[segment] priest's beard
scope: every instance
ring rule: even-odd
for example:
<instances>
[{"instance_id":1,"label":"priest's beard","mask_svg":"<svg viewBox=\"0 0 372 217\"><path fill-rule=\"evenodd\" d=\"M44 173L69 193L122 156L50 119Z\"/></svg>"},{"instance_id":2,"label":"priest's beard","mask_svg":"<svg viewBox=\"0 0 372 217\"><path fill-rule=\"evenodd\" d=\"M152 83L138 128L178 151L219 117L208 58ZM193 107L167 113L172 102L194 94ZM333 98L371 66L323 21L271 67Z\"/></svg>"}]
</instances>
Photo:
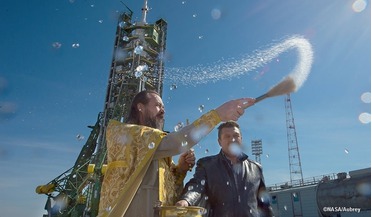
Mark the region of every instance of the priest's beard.
<instances>
[{"instance_id":1,"label":"priest's beard","mask_svg":"<svg viewBox=\"0 0 372 217\"><path fill-rule=\"evenodd\" d=\"M144 121L146 126L153 128L160 129L158 130L163 130L164 120L157 116L150 117L149 115L146 115Z\"/></svg>"}]
</instances>

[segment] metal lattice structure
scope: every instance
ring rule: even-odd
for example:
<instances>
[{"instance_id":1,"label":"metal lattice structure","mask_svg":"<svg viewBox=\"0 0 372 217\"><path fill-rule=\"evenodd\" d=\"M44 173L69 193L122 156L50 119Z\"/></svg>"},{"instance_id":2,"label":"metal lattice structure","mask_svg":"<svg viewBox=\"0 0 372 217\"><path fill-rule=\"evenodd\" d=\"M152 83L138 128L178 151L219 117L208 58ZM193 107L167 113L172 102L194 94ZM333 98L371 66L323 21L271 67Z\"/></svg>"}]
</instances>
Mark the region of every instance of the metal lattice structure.
<instances>
[{"instance_id":1,"label":"metal lattice structure","mask_svg":"<svg viewBox=\"0 0 372 217\"><path fill-rule=\"evenodd\" d=\"M287 131L288 151L289 161L290 175L290 179L291 183L295 181L295 180L301 182L299 183L303 183L303 176L299 150L297 138L296 131L293 114L290 96L290 94L287 94L285 98L285 103L286 121Z\"/></svg>"},{"instance_id":2,"label":"metal lattice structure","mask_svg":"<svg viewBox=\"0 0 372 217\"><path fill-rule=\"evenodd\" d=\"M105 137L107 124L110 119L114 119L123 122L126 120L129 112L131 101L137 93L143 90L156 90L161 96L163 89L164 65L163 58L166 46L166 41L167 23L162 19L157 20L154 24L147 24L146 19L148 9L147 4L147 0L145 0L142 10L142 20L136 23L132 21L132 16L133 12L127 7L127 12L122 13L119 18L115 37L114 52L111 64L103 112L99 114L95 126L90 127L92 130L90 135L82 149L73 167L68 170L45 185L38 186L36 192L40 194L46 194L48 197L45 207L48 213L45 217L95 217L98 213L100 191L105 169L106 157L106 142Z\"/></svg>"}]
</instances>

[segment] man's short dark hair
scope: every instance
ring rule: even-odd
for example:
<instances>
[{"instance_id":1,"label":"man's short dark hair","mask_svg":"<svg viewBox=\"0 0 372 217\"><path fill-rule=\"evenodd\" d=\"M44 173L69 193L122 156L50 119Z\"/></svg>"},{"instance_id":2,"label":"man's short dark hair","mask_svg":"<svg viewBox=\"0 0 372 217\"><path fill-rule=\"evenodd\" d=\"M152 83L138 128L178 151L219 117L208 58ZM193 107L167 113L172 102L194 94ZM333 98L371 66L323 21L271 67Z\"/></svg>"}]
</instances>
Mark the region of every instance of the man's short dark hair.
<instances>
[{"instance_id":1,"label":"man's short dark hair","mask_svg":"<svg viewBox=\"0 0 372 217\"><path fill-rule=\"evenodd\" d=\"M234 121L228 121L226 122L225 122L219 125L217 129L218 129L218 138L219 140L221 136L221 132L223 128L231 128L235 127L239 129L240 131L240 127L238 123Z\"/></svg>"}]
</instances>

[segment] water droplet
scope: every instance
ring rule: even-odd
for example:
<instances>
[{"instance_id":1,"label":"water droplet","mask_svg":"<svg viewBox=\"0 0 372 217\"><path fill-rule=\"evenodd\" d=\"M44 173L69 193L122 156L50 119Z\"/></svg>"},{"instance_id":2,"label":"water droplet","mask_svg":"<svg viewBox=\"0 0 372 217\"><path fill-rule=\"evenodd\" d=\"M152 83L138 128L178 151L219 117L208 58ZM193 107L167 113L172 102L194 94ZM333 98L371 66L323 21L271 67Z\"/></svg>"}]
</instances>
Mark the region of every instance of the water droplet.
<instances>
[{"instance_id":1,"label":"water droplet","mask_svg":"<svg viewBox=\"0 0 372 217\"><path fill-rule=\"evenodd\" d=\"M124 66L123 65L119 65L115 67L115 71L118 73L123 73L124 71Z\"/></svg>"},{"instance_id":2,"label":"water droplet","mask_svg":"<svg viewBox=\"0 0 372 217\"><path fill-rule=\"evenodd\" d=\"M204 109L204 105L200 105L198 109L201 113L202 113Z\"/></svg>"},{"instance_id":3,"label":"water droplet","mask_svg":"<svg viewBox=\"0 0 372 217\"><path fill-rule=\"evenodd\" d=\"M284 209L286 212L287 210L287 206L285 204Z\"/></svg>"},{"instance_id":4,"label":"water droplet","mask_svg":"<svg viewBox=\"0 0 372 217\"><path fill-rule=\"evenodd\" d=\"M266 154L266 157L269 158L269 154Z\"/></svg>"},{"instance_id":5,"label":"water droplet","mask_svg":"<svg viewBox=\"0 0 372 217\"><path fill-rule=\"evenodd\" d=\"M189 191L193 190L193 186L189 186L188 189Z\"/></svg>"},{"instance_id":6,"label":"water droplet","mask_svg":"<svg viewBox=\"0 0 372 217\"><path fill-rule=\"evenodd\" d=\"M197 17L197 14L193 14L192 17L195 18Z\"/></svg>"},{"instance_id":7,"label":"water droplet","mask_svg":"<svg viewBox=\"0 0 372 217\"><path fill-rule=\"evenodd\" d=\"M247 186L244 186L244 190L247 190Z\"/></svg>"},{"instance_id":8,"label":"water droplet","mask_svg":"<svg viewBox=\"0 0 372 217\"><path fill-rule=\"evenodd\" d=\"M140 66L139 66L135 69L138 71L148 71L148 66L146 65L142 65Z\"/></svg>"},{"instance_id":9,"label":"water droplet","mask_svg":"<svg viewBox=\"0 0 372 217\"><path fill-rule=\"evenodd\" d=\"M163 61L167 59L165 58L167 57L165 53L164 52L160 52L158 55L158 60L159 60Z\"/></svg>"},{"instance_id":10,"label":"water droplet","mask_svg":"<svg viewBox=\"0 0 372 217\"><path fill-rule=\"evenodd\" d=\"M212 8L211 15L214 20L216 20L220 19L222 13L221 13L220 9L214 8L213 10Z\"/></svg>"},{"instance_id":11,"label":"water droplet","mask_svg":"<svg viewBox=\"0 0 372 217\"><path fill-rule=\"evenodd\" d=\"M136 69L135 73L135 77L138 78L142 76L143 72L148 70L148 66L146 65L139 65L141 66L137 66Z\"/></svg>"},{"instance_id":12,"label":"water droplet","mask_svg":"<svg viewBox=\"0 0 372 217\"><path fill-rule=\"evenodd\" d=\"M178 88L177 87L176 84L172 84L170 87L170 90L174 90Z\"/></svg>"},{"instance_id":13,"label":"water droplet","mask_svg":"<svg viewBox=\"0 0 372 217\"><path fill-rule=\"evenodd\" d=\"M361 123L366 124L370 123L371 121L371 114L369 113L363 112L365 113L361 113L358 118Z\"/></svg>"},{"instance_id":14,"label":"water droplet","mask_svg":"<svg viewBox=\"0 0 372 217\"><path fill-rule=\"evenodd\" d=\"M103 20L98 20L99 23L103 23Z\"/></svg>"},{"instance_id":15,"label":"water droplet","mask_svg":"<svg viewBox=\"0 0 372 217\"><path fill-rule=\"evenodd\" d=\"M174 127L174 131L177 132L180 130L184 127L184 123L180 122ZM188 136L186 135L185 135L186 137Z\"/></svg>"},{"instance_id":16,"label":"water droplet","mask_svg":"<svg viewBox=\"0 0 372 217\"><path fill-rule=\"evenodd\" d=\"M55 42L52 44L53 48L58 49L62 46L62 44L58 42Z\"/></svg>"},{"instance_id":17,"label":"water droplet","mask_svg":"<svg viewBox=\"0 0 372 217\"><path fill-rule=\"evenodd\" d=\"M367 1L365 0L356 0L352 5L352 7L353 11L358 13L363 11L366 7L367 5Z\"/></svg>"},{"instance_id":18,"label":"water droplet","mask_svg":"<svg viewBox=\"0 0 372 217\"><path fill-rule=\"evenodd\" d=\"M207 126L203 124L196 128L192 129L191 133L190 134L192 139L196 141L198 141L202 139L202 138L208 134L209 130L208 126Z\"/></svg>"},{"instance_id":19,"label":"water droplet","mask_svg":"<svg viewBox=\"0 0 372 217\"><path fill-rule=\"evenodd\" d=\"M76 48L80 47L79 43L74 43L73 45L72 43L72 48Z\"/></svg>"},{"instance_id":20,"label":"water droplet","mask_svg":"<svg viewBox=\"0 0 372 217\"><path fill-rule=\"evenodd\" d=\"M371 103L371 93L370 92L366 92L362 94L361 97L362 102L367 103Z\"/></svg>"},{"instance_id":21,"label":"water droplet","mask_svg":"<svg viewBox=\"0 0 372 217\"><path fill-rule=\"evenodd\" d=\"M206 155L209 151L207 148L205 151Z\"/></svg>"},{"instance_id":22,"label":"water droplet","mask_svg":"<svg viewBox=\"0 0 372 217\"><path fill-rule=\"evenodd\" d=\"M201 180L201 185L205 185L205 180L203 180L205 179Z\"/></svg>"},{"instance_id":23,"label":"water droplet","mask_svg":"<svg viewBox=\"0 0 372 217\"><path fill-rule=\"evenodd\" d=\"M128 42L129 41L129 37L127 36L123 36L122 40Z\"/></svg>"},{"instance_id":24,"label":"water droplet","mask_svg":"<svg viewBox=\"0 0 372 217\"><path fill-rule=\"evenodd\" d=\"M138 46L135 47L134 52L135 54L140 55L143 51L143 46L138 45Z\"/></svg>"},{"instance_id":25,"label":"water droplet","mask_svg":"<svg viewBox=\"0 0 372 217\"><path fill-rule=\"evenodd\" d=\"M76 138L78 141L82 141L85 137L83 135L79 134L78 135L77 133Z\"/></svg>"},{"instance_id":26,"label":"water droplet","mask_svg":"<svg viewBox=\"0 0 372 217\"><path fill-rule=\"evenodd\" d=\"M229 185L229 181L227 181L227 185Z\"/></svg>"},{"instance_id":27,"label":"water droplet","mask_svg":"<svg viewBox=\"0 0 372 217\"><path fill-rule=\"evenodd\" d=\"M349 154L349 150L345 148L344 151L346 154Z\"/></svg>"},{"instance_id":28,"label":"water droplet","mask_svg":"<svg viewBox=\"0 0 372 217\"><path fill-rule=\"evenodd\" d=\"M188 145L188 142L186 141L182 141L181 146L182 144L182 148L183 147Z\"/></svg>"},{"instance_id":29,"label":"water droplet","mask_svg":"<svg viewBox=\"0 0 372 217\"><path fill-rule=\"evenodd\" d=\"M264 191L260 191L258 194L258 196L261 202L265 204L269 204L270 202L270 196L268 192Z\"/></svg>"},{"instance_id":30,"label":"water droplet","mask_svg":"<svg viewBox=\"0 0 372 217\"><path fill-rule=\"evenodd\" d=\"M136 71L135 74L136 79L137 78L141 77L143 73L140 71Z\"/></svg>"},{"instance_id":31,"label":"water droplet","mask_svg":"<svg viewBox=\"0 0 372 217\"><path fill-rule=\"evenodd\" d=\"M201 35L197 37L199 38L197 39L203 39L203 36Z\"/></svg>"},{"instance_id":32,"label":"water droplet","mask_svg":"<svg viewBox=\"0 0 372 217\"><path fill-rule=\"evenodd\" d=\"M187 1L182 1L182 4L185 4L186 2Z\"/></svg>"},{"instance_id":33,"label":"water droplet","mask_svg":"<svg viewBox=\"0 0 372 217\"><path fill-rule=\"evenodd\" d=\"M127 139L128 140L126 135L123 135L118 137L118 142L123 145L127 143Z\"/></svg>"},{"instance_id":34,"label":"water droplet","mask_svg":"<svg viewBox=\"0 0 372 217\"><path fill-rule=\"evenodd\" d=\"M154 142L150 142L152 143L149 143L148 147L149 149L153 149L155 147L155 143Z\"/></svg>"},{"instance_id":35,"label":"water droplet","mask_svg":"<svg viewBox=\"0 0 372 217\"><path fill-rule=\"evenodd\" d=\"M231 143L233 144L230 144L228 148L231 154L235 156L238 156L242 154L242 149L240 145L236 143Z\"/></svg>"},{"instance_id":36,"label":"water droplet","mask_svg":"<svg viewBox=\"0 0 372 217\"><path fill-rule=\"evenodd\" d=\"M371 196L371 184L367 182L365 182L363 183L357 184L356 188L359 193L364 196L369 197Z\"/></svg>"},{"instance_id":37,"label":"water droplet","mask_svg":"<svg viewBox=\"0 0 372 217\"><path fill-rule=\"evenodd\" d=\"M121 28L124 28L126 24L126 22L124 21L120 21L122 22L119 22L118 26Z\"/></svg>"},{"instance_id":38,"label":"water droplet","mask_svg":"<svg viewBox=\"0 0 372 217\"><path fill-rule=\"evenodd\" d=\"M205 196L205 200L208 200L208 196Z\"/></svg>"},{"instance_id":39,"label":"water droplet","mask_svg":"<svg viewBox=\"0 0 372 217\"><path fill-rule=\"evenodd\" d=\"M162 205L162 201L158 200L154 202L154 207L161 207Z\"/></svg>"},{"instance_id":40,"label":"water droplet","mask_svg":"<svg viewBox=\"0 0 372 217\"><path fill-rule=\"evenodd\" d=\"M93 8L94 6L94 4L89 5Z\"/></svg>"}]
</instances>

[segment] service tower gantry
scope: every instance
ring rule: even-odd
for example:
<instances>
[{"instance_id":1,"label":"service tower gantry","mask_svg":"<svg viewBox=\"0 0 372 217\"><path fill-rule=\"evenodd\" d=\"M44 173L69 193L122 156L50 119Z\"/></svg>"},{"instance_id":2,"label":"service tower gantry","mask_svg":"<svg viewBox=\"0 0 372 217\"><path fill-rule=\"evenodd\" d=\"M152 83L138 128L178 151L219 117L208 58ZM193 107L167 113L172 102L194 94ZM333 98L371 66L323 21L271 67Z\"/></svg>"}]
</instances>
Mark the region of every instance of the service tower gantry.
<instances>
[{"instance_id":1,"label":"service tower gantry","mask_svg":"<svg viewBox=\"0 0 372 217\"><path fill-rule=\"evenodd\" d=\"M146 89L157 91L161 96L163 88L164 66L163 58L166 46L167 23L162 19L157 20L154 24L148 24L146 20L148 9L147 0L144 0L144 5L142 9L142 19L138 22L133 22L132 19L133 12L126 6L126 11L119 16L115 38L114 51L109 76L106 95L103 112L99 113L95 126L90 126L92 130L90 135L82 149L73 167L45 185L38 186L35 191L40 194L45 194L48 196L45 208L48 213L42 217L94 217L98 215L98 210L101 186L106 166L106 143L105 136L107 123L111 118L122 122L126 120L131 102L136 93Z\"/></svg>"}]
</instances>

